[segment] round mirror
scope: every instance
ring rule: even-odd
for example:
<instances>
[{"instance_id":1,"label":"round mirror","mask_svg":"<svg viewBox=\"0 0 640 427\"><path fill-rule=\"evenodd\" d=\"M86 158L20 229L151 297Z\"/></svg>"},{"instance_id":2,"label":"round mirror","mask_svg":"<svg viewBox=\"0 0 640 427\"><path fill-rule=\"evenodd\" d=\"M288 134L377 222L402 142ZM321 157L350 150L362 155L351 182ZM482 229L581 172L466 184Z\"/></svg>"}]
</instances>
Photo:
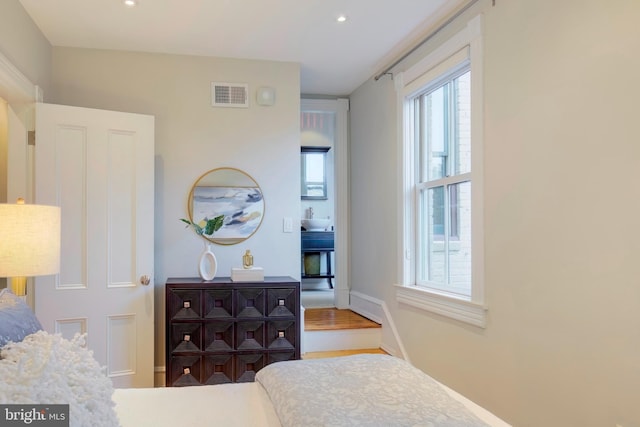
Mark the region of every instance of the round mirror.
<instances>
[{"instance_id":1,"label":"round mirror","mask_svg":"<svg viewBox=\"0 0 640 427\"><path fill-rule=\"evenodd\" d=\"M260 226L264 215L264 203L262 191L256 181L250 176L241 170L226 167L211 170L202 175L193 185L188 198L188 211L190 221L205 230L201 236L214 243L222 245L231 245L240 243L252 236ZM207 227L215 222L216 226Z\"/></svg>"}]
</instances>

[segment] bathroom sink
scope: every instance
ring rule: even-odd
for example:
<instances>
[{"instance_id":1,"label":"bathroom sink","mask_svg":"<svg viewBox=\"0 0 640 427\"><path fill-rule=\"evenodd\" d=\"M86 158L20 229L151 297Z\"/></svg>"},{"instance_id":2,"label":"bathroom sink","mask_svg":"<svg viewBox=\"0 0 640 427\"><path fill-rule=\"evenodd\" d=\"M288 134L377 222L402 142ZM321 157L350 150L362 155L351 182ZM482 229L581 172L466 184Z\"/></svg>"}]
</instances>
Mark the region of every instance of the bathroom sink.
<instances>
[{"instance_id":1,"label":"bathroom sink","mask_svg":"<svg viewBox=\"0 0 640 427\"><path fill-rule=\"evenodd\" d=\"M301 225L308 231L325 231L330 224L330 219L313 218L311 219L301 219Z\"/></svg>"}]
</instances>

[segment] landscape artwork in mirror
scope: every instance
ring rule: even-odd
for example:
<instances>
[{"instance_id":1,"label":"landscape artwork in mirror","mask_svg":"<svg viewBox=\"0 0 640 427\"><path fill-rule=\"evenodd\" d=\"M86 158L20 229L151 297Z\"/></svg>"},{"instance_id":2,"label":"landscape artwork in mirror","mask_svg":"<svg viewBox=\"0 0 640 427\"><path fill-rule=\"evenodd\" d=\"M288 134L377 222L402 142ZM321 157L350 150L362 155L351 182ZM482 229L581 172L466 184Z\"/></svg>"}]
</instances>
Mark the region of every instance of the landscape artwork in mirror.
<instances>
[{"instance_id":1,"label":"landscape artwork in mirror","mask_svg":"<svg viewBox=\"0 0 640 427\"><path fill-rule=\"evenodd\" d=\"M263 196L260 187L233 187L195 186L192 203L193 211L193 222L197 223L221 215L225 216L223 226L215 234L216 241L227 242L231 243L248 238L254 233L261 223L264 212Z\"/></svg>"}]
</instances>

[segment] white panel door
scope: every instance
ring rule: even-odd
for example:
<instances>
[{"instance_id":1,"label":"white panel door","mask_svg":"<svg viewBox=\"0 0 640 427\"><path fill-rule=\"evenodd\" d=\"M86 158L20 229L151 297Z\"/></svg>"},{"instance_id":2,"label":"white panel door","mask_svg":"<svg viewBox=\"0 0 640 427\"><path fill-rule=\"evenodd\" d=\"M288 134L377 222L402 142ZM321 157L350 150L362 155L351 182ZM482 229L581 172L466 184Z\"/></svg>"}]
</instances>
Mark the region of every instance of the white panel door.
<instances>
[{"instance_id":1,"label":"white panel door","mask_svg":"<svg viewBox=\"0 0 640 427\"><path fill-rule=\"evenodd\" d=\"M87 345L117 387L152 387L154 358L153 271L154 179L154 117L144 115L49 104L36 104L35 203L61 206L62 219L61 266L59 275L36 278L35 288L35 310L45 330L71 337L77 332L87 333ZM142 275L151 279L147 285L141 283Z\"/></svg>"}]
</instances>

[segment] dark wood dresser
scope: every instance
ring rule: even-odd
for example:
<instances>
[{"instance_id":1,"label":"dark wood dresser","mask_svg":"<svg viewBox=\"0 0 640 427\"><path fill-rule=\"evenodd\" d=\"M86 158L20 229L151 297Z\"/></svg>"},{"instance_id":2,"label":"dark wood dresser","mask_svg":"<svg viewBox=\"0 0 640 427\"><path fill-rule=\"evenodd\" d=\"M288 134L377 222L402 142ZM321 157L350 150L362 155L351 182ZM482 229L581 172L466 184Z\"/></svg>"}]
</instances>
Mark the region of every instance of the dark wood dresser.
<instances>
[{"instance_id":1,"label":"dark wood dresser","mask_svg":"<svg viewBox=\"0 0 640 427\"><path fill-rule=\"evenodd\" d=\"M263 282L233 282L226 276L207 281L197 278L168 278L165 291L166 315L166 386L183 386L253 381L257 371L266 365L273 362L300 358L300 283L290 277L266 277Z\"/></svg>"}]
</instances>

